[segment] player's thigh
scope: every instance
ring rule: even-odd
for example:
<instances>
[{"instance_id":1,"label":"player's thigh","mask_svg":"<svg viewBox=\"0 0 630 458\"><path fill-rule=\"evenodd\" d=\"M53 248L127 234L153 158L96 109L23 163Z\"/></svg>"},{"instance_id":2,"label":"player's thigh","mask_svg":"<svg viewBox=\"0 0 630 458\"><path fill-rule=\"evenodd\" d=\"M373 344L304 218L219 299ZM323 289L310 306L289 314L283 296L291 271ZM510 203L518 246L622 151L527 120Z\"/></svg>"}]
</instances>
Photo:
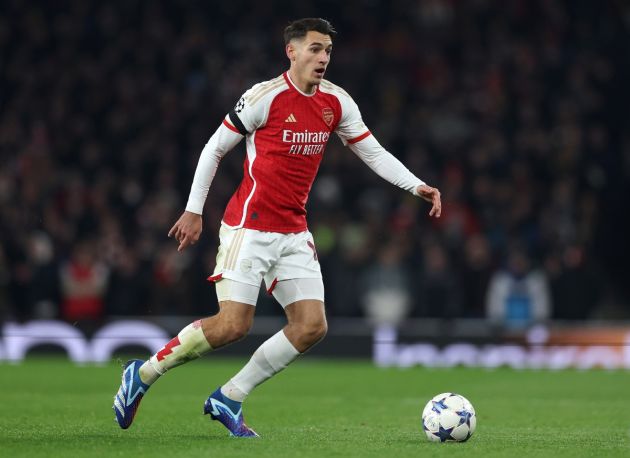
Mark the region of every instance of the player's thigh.
<instances>
[{"instance_id":1,"label":"player's thigh","mask_svg":"<svg viewBox=\"0 0 630 458\"><path fill-rule=\"evenodd\" d=\"M219 235L220 240L214 272L207 280L217 283L217 291L222 280L227 279L259 288L264 274L268 272L275 261L279 257L278 244L274 243L273 234L244 228L233 228L222 224ZM218 300L234 300L244 302L239 298L220 298ZM228 289L225 283L223 290Z\"/></svg>"},{"instance_id":2,"label":"player's thigh","mask_svg":"<svg viewBox=\"0 0 630 458\"><path fill-rule=\"evenodd\" d=\"M219 302L219 312L215 315L202 319L202 325L204 330L212 330L216 331L218 327L232 328L237 329L243 329L246 333L251 327L255 312L255 306L245 303L228 300Z\"/></svg>"},{"instance_id":3,"label":"player's thigh","mask_svg":"<svg viewBox=\"0 0 630 458\"><path fill-rule=\"evenodd\" d=\"M292 278L280 280L275 280L270 292L282 307L286 309L290 305L296 303L301 303L305 301L311 301L321 303L323 307L325 297L323 281L321 277L317 278Z\"/></svg>"},{"instance_id":4,"label":"player's thigh","mask_svg":"<svg viewBox=\"0 0 630 458\"><path fill-rule=\"evenodd\" d=\"M260 281L258 281L258 285L256 285L239 281L228 278L221 278L215 281L215 285L217 297L221 310L227 305L236 304L243 304L251 306L256 306L260 288Z\"/></svg>"},{"instance_id":5,"label":"player's thigh","mask_svg":"<svg viewBox=\"0 0 630 458\"><path fill-rule=\"evenodd\" d=\"M284 308L289 325L302 325L326 328L326 315L324 302L316 299L304 299L289 304Z\"/></svg>"},{"instance_id":6,"label":"player's thigh","mask_svg":"<svg viewBox=\"0 0 630 458\"><path fill-rule=\"evenodd\" d=\"M321 278L321 268L318 257L312 234L308 231L296 234L286 234L281 245L281 255L269 273L265 277L266 281L270 273L273 273L278 281L294 278Z\"/></svg>"},{"instance_id":7,"label":"player's thigh","mask_svg":"<svg viewBox=\"0 0 630 458\"><path fill-rule=\"evenodd\" d=\"M255 311L255 306L251 304L229 300L219 302L219 313L217 314L223 326L231 328L235 333L245 335L251 328L253 322Z\"/></svg>"},{"instance_id":8,"label":"player's thigh","mask_svg":"<svg viewBox=\"0 0 630 458\"><path fill-rule=\"evenodd\" d=\"M315 300L324 302L324 287L318 258L312 236L309 231L298 234L291 234L285 241L283 254L276 263L264 276L265 282L269 291L284 308L293 303L304 300Z\"/></svg>"}]
</instances>

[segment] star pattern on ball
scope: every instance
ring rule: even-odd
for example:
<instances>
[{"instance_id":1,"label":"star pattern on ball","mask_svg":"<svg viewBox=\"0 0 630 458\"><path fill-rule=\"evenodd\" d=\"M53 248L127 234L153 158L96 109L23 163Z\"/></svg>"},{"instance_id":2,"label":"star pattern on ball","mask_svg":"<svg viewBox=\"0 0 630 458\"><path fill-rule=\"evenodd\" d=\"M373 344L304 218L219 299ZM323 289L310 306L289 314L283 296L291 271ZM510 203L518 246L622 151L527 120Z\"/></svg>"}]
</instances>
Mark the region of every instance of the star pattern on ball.
<instances>
[{"instance_id":1,"label":"star pattern on ball","mask_svg":"<svg viewBox=\"0 0 630 458\"><path fill-rule=\"evenodd\" d=\"M448 408L447 407L444 403L444 399L442 399L438 401L432 401L432 410L439 414L440 413L444 410Z\"/></svg>"},{"instance_id":2,"label":"star pattern on ball","mask_svg":"<svg viewBox=\"0 0 630 458\"><path fill-rule=\"evenodd\" d=\"M440 438L440 442L444 442L448 440L452 440L451 434L454 428L450 428L446 429L441 426L440 425L438 433L433 433L434 435Z\"/></svg>"},{"instance_id":3,"label":"star pattern on ball","mask_svg":"<svg viewBox=\"0 0 630 458\"><path fill-rule=\"evenodd\" d=\"M470 426L470 419L472 415L470 412L466 411L457 411L455 412L460 418L459 426L465 424L469 426Z\"/></svg>"}]
</instances>

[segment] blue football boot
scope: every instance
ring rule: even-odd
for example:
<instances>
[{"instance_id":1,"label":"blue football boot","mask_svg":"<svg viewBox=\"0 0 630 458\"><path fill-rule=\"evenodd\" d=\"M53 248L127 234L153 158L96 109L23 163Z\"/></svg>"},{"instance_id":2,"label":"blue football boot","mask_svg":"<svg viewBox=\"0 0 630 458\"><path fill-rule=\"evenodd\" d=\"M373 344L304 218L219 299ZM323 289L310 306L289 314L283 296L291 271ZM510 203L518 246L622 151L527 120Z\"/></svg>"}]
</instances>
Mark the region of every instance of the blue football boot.
<instances>
[{"instance_id":1,"label":"blue football boot","mask_svg":"<svg viewBox=\"0 0 630 458\"><path fill-rule=\"evenodd\" d=\"M213 420L217 420L223 424L230 432L230 436L241 437L260 437L257 433L246 425L244 422L242 411L242 403L229 399L222 394L220 387L209 396L204 405L204 415L209 415Z\"/></svg>"},{"instance_id":2,"label":"blue football boot","mask_svg":"<svg viewBox=\"0 0 630 458\"><path fill-rule=\"evenodd\" d=\"M114 399L113 409L115 413L117 422L122 429L127 429L132 424L141 400L150 387L140 380L139 370L145 361L135 359L129 361L125 364L122 376L122 383Z\"/></svg>"}]
</instances>

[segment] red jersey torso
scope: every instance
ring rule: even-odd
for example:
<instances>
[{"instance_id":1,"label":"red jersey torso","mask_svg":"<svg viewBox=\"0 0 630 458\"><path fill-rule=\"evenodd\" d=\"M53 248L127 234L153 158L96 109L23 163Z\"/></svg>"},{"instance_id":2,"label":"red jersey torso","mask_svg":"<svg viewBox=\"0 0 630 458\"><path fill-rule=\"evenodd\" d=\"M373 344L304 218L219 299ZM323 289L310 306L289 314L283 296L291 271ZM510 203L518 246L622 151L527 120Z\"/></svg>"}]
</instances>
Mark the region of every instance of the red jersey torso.
<instances>
[{"instance_id":1,"label":"red jersey torso","mask_svg":"<svg viewBox=\"0 0 630 458\"><path fill-rule=\"evenodd\" d=\"M362 130L367 131L361 120L357 109L350 126L348 113L344 116L342 104L350 107L345 112L352 112L349 95L327 81L310 96L296 89L286 73L277 78L255 86L244 95L223 123L246 136L247 156L244 165L244 178L228 204L223 220L228 225L265 231L286 233L299 232L307 229L305 205L331 133L336 130L343 118L346 129L339 133L342 139L352 142L353 135ZM342 100L345 94L350 101Z\"/></svg>"}]
</instances>

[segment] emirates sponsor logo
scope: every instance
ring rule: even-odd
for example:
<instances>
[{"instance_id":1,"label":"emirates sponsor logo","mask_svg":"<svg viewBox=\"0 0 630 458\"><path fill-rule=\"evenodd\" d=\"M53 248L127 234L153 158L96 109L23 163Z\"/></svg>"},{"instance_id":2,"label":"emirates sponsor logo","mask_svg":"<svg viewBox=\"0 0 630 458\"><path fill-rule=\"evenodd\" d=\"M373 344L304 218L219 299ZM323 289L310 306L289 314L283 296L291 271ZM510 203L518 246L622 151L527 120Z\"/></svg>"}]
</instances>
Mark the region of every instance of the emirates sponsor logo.
<instances>
[{"instance_id":1,"label":"emirates sponsor logo","mask_svg":"<svg viewBox=\"0 0 630 458\"><path fill-rule=\"evenodd\" d=\"M288 143L324 143L328 141L331 132L323 131L319 131L315 132L307 130L295 132L286 128L283 132L283 142Z\"/></svg>"},{"instance_id":2,"label":"emirates sponsor logo","mask_svg":"<svg viewBox=\"0 0 630 458\"><path fill-rule=\"evenodd\" d=\"M287 129L283 130L282 139L284 143L290 143L288 153L294 155L299 155L308 156L322 154L326 144L330 136L330 132L324 131L311 131L307 130L301 131L294 131Z\"/></svg>"}]
</instances>

